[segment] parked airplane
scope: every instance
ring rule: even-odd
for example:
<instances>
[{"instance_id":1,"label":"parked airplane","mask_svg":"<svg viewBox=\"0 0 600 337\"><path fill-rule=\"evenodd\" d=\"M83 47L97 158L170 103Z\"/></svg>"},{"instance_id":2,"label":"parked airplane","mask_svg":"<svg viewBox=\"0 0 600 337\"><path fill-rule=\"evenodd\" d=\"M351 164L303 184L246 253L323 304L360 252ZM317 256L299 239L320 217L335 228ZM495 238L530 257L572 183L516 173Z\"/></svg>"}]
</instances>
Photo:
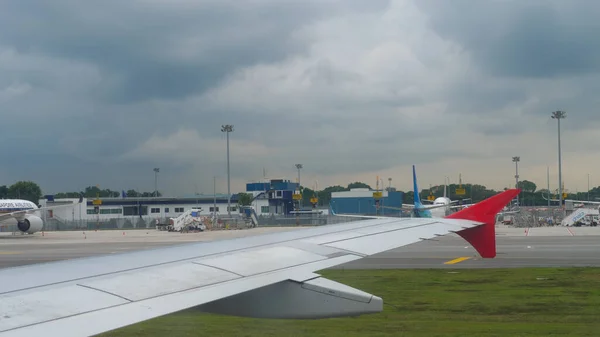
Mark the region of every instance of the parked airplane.
<instances>
[{"instance_id":1,"label":"parked airplane","mask_svg":"<svg viewBox=\"0 0 600 337\"><path fill-rule=\"evenodd\" d=\"M0 269L0 336L90 336L185 309L195 308L199 311L248 317L312 319L349 316L381 312L384 306L381 298L322 277L314 272L414 243L455 232L469 242L484 259L496 257L495 215L518 194L518 189L506 191L441 219L428 219L381 217L368 217L364 220L235 239L190 244L133 252Z\"/></svg>"},{"instance_id":2,"label":"parked airplane","mask_svg":"<svg viewBox=\"0 0 600 337\"><path fill-rule=\"evenodd\" d=\"M454 200L454 201L447 197L447 186L444 184L444 195L435 199L431 205L424 205L421 200L417 182L415 165L413 165L413 186L414 204L402 204L402 207L384 206L381 207L392 209L408 211L412 213L413 217L422 218L442 218L459 209L471 206L473 204L457 205L452 205L461 202L462 200ZM464 200L468 200L469 198L463 199Z\"/></svg>"},{"instance_id":3,"label":"parked airplane","mask_svg":"<svg viewBox=\"0 0 600 337\"><path fill-rule=\"evenodd\" d=\"M42 230L44 223L40 215L35 215L33 213L65 207L72 207L76 204L68 204L46 207L40 207L31 201L18 199L0 199L0 222L5 224L11 221L16 221L17 228L23 233L32 234ZM79 203L83 201L83 196L80 196Z\"/></svg>"}]
</instances>

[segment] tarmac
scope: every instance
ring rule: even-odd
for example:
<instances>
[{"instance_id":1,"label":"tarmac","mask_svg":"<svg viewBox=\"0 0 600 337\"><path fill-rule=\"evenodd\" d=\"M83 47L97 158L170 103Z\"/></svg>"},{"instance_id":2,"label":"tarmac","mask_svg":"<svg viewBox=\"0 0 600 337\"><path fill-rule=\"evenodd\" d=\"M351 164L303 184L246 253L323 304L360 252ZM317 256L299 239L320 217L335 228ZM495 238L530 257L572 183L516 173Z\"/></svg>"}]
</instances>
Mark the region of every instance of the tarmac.
<instances>
[{"instance_id":1,"label":"tarmac","mask_svg":"<svg viewBox=\"0 0 600 337\"><path fill-rule=\"evenodd\" d=\"M455 235L450 235L420 242L335 267L349 269L414 268L488 268L600 266L600 227L556 227L512 228L497 225L497 257L493 259L481 259L472 247L461 238ZM92 256L127 252L194 242L210 241L257 235L277 231L287 231L297 229L293 227L265 227L242 230L227 230L196 233L185 233L161 232L154 229L142 230L131 230L48 232L27 235L0 233L0 268Z\"/></svg>"}]
</instances>

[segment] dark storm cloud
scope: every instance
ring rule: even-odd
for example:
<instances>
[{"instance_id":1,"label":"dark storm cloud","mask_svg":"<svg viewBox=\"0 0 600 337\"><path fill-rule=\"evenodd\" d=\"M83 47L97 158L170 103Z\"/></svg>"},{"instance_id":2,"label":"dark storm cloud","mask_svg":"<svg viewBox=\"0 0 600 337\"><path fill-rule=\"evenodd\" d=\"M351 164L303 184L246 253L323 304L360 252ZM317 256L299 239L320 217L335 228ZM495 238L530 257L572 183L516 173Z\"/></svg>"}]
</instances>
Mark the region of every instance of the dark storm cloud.
<instances>
[{"instance_id":1,"label":"dark storm cloud","mask_svg":"<svg viewBox=\"0 0 600 337\"><path fill-rule=\"evenodd\" d=\"M432 25L439 35L457 42L471 54L481 69L495 76L525 78L555 78L561 76L574 76L600 70L600 38L597 33L600 26L600 3L586 0L560 1L535 0L521 1L471 1L467 0L445 1L426 0L415 2L431 16Z\"/></svg>"},{"instance_id":2,"label":"dark storm cloud","mask_svg":"<svg viewBox=\"0 0 600 337\"><path fill-rule=\"evenodd\" d=\"M247 4L235 1L151 2L115 1L87 2L58 0L54 1L12 1L5 3L0 15L0 43L14 47L20 52L46 55L65 59L82 61L98 67L104 75L96 90L99 99L110 99L117 103L126 103L148 99L176 99L200 93L217 84L225 75L245 66L258 63L271 63L305 50L307 41L293 35L295 30L346 6L351 10L378 10L388 1L377 1L367 5L359 1L285 1L263 1Z\"/></svg>"},{"instance_id":3,"label":"dark storm cloud","mask_svg":"<svg viewBox=\"0 0 600 337\"><path fill-rule=\"evenodd\" d=\"M318 20L343 13L365 13L384 9L389 1L253 1L244 3L236 1L117 1L88 2L57 0L53 1L4 1L0 16L0 90L14 87L24 92L15 95L12 89L0 93L0 106L3 114L11 117L0 124L4 154L12 159L3 162L2 167L10 176L31 175L39 177L40 167L44 167L45 184L54 189L65 184L65 180L48 178L62 171L76 170L84 176L98 176L101 180L118 182L120 176L137 180L134 171L142 166L164 161L161 157L144 161L114 162L119 155L132 151L152 135L169 135L183 126L192 127L204 136L218 137L220 125L229 121L243 126L257 120L254 116L233 110L214 110L186 101L186 97L197 96L216 86L230 74L243 67L280 61L292 55L303 55L314 36L297 36L298 30ZM28 170L21 170L23 157L36 158L36 165L27 165ZM163 167L175 170L181 168L175 164L163 163ZM270 127L284 126L286 122L282 120L278 123L269 122ZM251 138L238 130L236 136Z\"/></svg>"}]
</instances>

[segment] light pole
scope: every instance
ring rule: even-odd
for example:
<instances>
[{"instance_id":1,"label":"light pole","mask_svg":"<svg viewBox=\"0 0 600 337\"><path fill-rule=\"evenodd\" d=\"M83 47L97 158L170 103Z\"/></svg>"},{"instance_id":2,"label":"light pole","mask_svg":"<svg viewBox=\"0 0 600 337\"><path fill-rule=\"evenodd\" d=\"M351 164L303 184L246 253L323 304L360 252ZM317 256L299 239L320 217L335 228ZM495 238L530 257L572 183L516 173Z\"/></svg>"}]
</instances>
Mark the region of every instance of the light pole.
<instances>
[{"instance_id":1,"label":"light pole","mask_svg":"<svg viewBox=\"0 0 600 337\"><path fill-rule=\"evenodd\" d=\"M558 110L553 112L551 117L554 119L557 119L558 123L558 188L559 200L559 204L562 209L562 200L563 196L562 185L562 169L561 152L561 148L560 125L560 120L566 118L566 112Z\"/></svg>"},{"instance_id":2,"label":"light pole","mask_svg":"<svg viewBox=\"0 0 600 337\"><path fill-rule=\"evenodd\" d=\"M231 217L230 204L231 195L230 188L230 172L229 151L229 133L234 131L233 130L233 125L222 125L221 131L226 133L227 143L227 182L228 204L227 208L228 216L229 217Z\"/></svg>"},{"instance_id":3,"label":"light pole","mask_svg":"<svg viewBox=\"0 0 600 337\"><path fill-rule=\"evenodd\" d=\"M159 168L154 168L153 170L155 174L155 186L154 193L155 197L158 197L157 182L157 177L159 172Z\"/></svg>"},{"instance_id":4,"label":"light pole","mask_svg":"<svg viewBox=\"0 0 600 337\"><path fill-rule=\"evenodd\" d=\"M303 167L303 165L301 164L295 164L296 169L297 167L298 175L298 190L301 194L300 181L300 171ZM301 210L301 205L302 199L298 200L298 210Z\"/></svg>"},{"instance_id":5,"label":"light pole","mask_svg":"<svg viewBox=\"0 0 600 337\"><path fill-rule=\"evenodd\" d=\"M590 199L590 175L588 172L587 177L587 200L589 203Z\"/></svg>"},{"instance_id":6,"label":"light pole","mask_svg":"<svg viewBox=\"0 0 600 337\"><path fill-rule=\"evenodd\" d=\"M216 201L216 176L214 176L213 179L213 199L214 203L213 210L213 218L215 221L217 217L216 208L217 210Z\"/></svg>"},{"instance_id":7,"label":"light pole","mask_svg":"<svg viewBox=\"0 0 600 337\"><path fill-rule=\"evenodd\" d=\"M515 175L516 183L515 188L519 188L518 184L519 180L518 169L518 164L520 160L520 157L518 156L514 156L516 157L512 157L512 161L515 162L516 173ZM519 204L519 195L516 196L517 204L518 206Z\"/></svg>"},{"instance_id":8,"label":"light pole","mask_svg":"<svg viewBox=\"0 0 600 337\"><path fill-rule=\"evenodd\" d=\"M548 207L549 209L551 205L551 201L550 184L549 167L547 167L547 182L548 200Z\"/></svg>"}]
</instances>

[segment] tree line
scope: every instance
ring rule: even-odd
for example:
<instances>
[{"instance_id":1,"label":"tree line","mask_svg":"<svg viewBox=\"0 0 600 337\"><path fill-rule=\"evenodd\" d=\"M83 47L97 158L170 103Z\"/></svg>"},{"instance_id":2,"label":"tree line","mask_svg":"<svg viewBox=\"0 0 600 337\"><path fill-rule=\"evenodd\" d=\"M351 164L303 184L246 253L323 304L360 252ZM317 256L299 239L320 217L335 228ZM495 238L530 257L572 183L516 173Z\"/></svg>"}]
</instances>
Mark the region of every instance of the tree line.
<instances>
[{"instance_id":1,"label":"tree line","mask_svg":"<svg viewBox=\"0 0 600 337\"><path fill-rule=\"evenodd\" d=\"M0 199L19 199L31 201L37 204L43 195L41 188L37 183L30 181L19 181L9 186L4 185L0 186ZM58 199L63 198L78 198L82 195L87 198L94 198L99 197L104 198L111 197L115 198L123 196L121 191L115 191L108 189L101 189L96 186L88 186L83 191L75 192L63 192L54 194L54 198ZM127 197L146 197L161 196L161 192L139 192L130 188L129 190L125 191Z\"/></svg>"},{"instance_id":2,"label":"tree line","mask_svg":"<svg viewBox=\"0 0 600 337\"><path fill-rule=\"evenodd\" d=\"M133 189L126 190L124 196L122 191L116 191L109 189L101 189L96 186L87 186L84 191L78 192L64 192L58 193L53 196L56 198L74 198L78 197L82 194L87 198L94 198L98 197L103 198L133 197L159 197L163 195L159 192L139 192Z\"/></svg>"},{"instance_id":3,"label":"tree line","mask_svg":"<svg viewBox=\"0 0 600 337\"><path fill-rule=\"evenodd\" d=\"M42 197L42 191L37 183L30 181L19 181L9 186L5 185L0 186L0 199L20 199L32 201L37 204ZM479 202L500 192L478 184L448 184L447 189L447 197L453 200L470 198L469 202ZM314 197L318 198L318 206L328 206L331 199L331 192L337 192L348 191L354 188L363 188L374 189L369 185L362 182L352 182L345 187L338 185L330 186L317 191L310 188L301 186L302 199L303 205L310 205L310 199ZM529 206L542 206L548 204L548 199L558 199L556 192L545 189L538 190L536 184L527 180L523 180L518 183L522 191L519 197L522 205ZM94 198L99 197L104 198L111 197L115 198L122 197L122 191L116 191L109 189L101 189L96 186L88 186L83 191L75 192L61 192L54 195L55 199L64 198L77 198L82 195L87 198ZM600 201L600 186L592 188L589 192L568 193L567 199ZM420 198L426 198L430 195L437 198L443 196L444 185L437 185L427 189L421 189ZM162 196L161 192L139 192L132 189L125 191L126 197L145 197ZM403 203L409 204L413 203L414 191L403 192ZM251 203L252 197L241 192L238 198L243 206ZM460 188L464 189L465 195L459 195L455 192ZM385 190L396 191L395 188L386 187Z\"/></svg>"},{"instance_id":4,"label":"tree line","mask_svg":"<svg viewBox=\"0 0 600 337\"><path fill-rule=\"evenodd\" d=\"M446 196L452 200L470 199L466 203L478 202L490 197L500 192L493 189L489 189L483 185L466 183L468 184L449 184L446 188ZM316 197L318 200L317 206L328 206L331 200L331 196L333 192L338 192L349 191L354 188L367 188L373 190L372 186L362 182L352 182L345 187L338 185L330 186L318 191L312 189L307 187L301 186L302 201L303 205L310 205L310 199ZM523 189L519 197L521 206L543 206L548 204L548 199L557 200L558 196L556 191L549 191L545 189L538 190L536 184L527 180L523 180L519 182L519 188ZM430 196L435 198L444 196L444 185L437 185L430 188L420 190L420 196L422 200ZM399 191L392 187L387 187L383 190L390 191L397 191L403 193L402 203L411 204L414 202L414 193L412 190L408 191ZM580 200L584 201L588 200L588 192L580 192L576 193L569 193L565 196L569 199ZM589 201L600 201L600 187L594 187L589 192ZM252 200L251 194L240 193L238 199L242 205L249 205ZM464 194L456 194L457 190L464 189ZM550 204L557 205L556 200Z\"/></svg>"}]
</instances>

